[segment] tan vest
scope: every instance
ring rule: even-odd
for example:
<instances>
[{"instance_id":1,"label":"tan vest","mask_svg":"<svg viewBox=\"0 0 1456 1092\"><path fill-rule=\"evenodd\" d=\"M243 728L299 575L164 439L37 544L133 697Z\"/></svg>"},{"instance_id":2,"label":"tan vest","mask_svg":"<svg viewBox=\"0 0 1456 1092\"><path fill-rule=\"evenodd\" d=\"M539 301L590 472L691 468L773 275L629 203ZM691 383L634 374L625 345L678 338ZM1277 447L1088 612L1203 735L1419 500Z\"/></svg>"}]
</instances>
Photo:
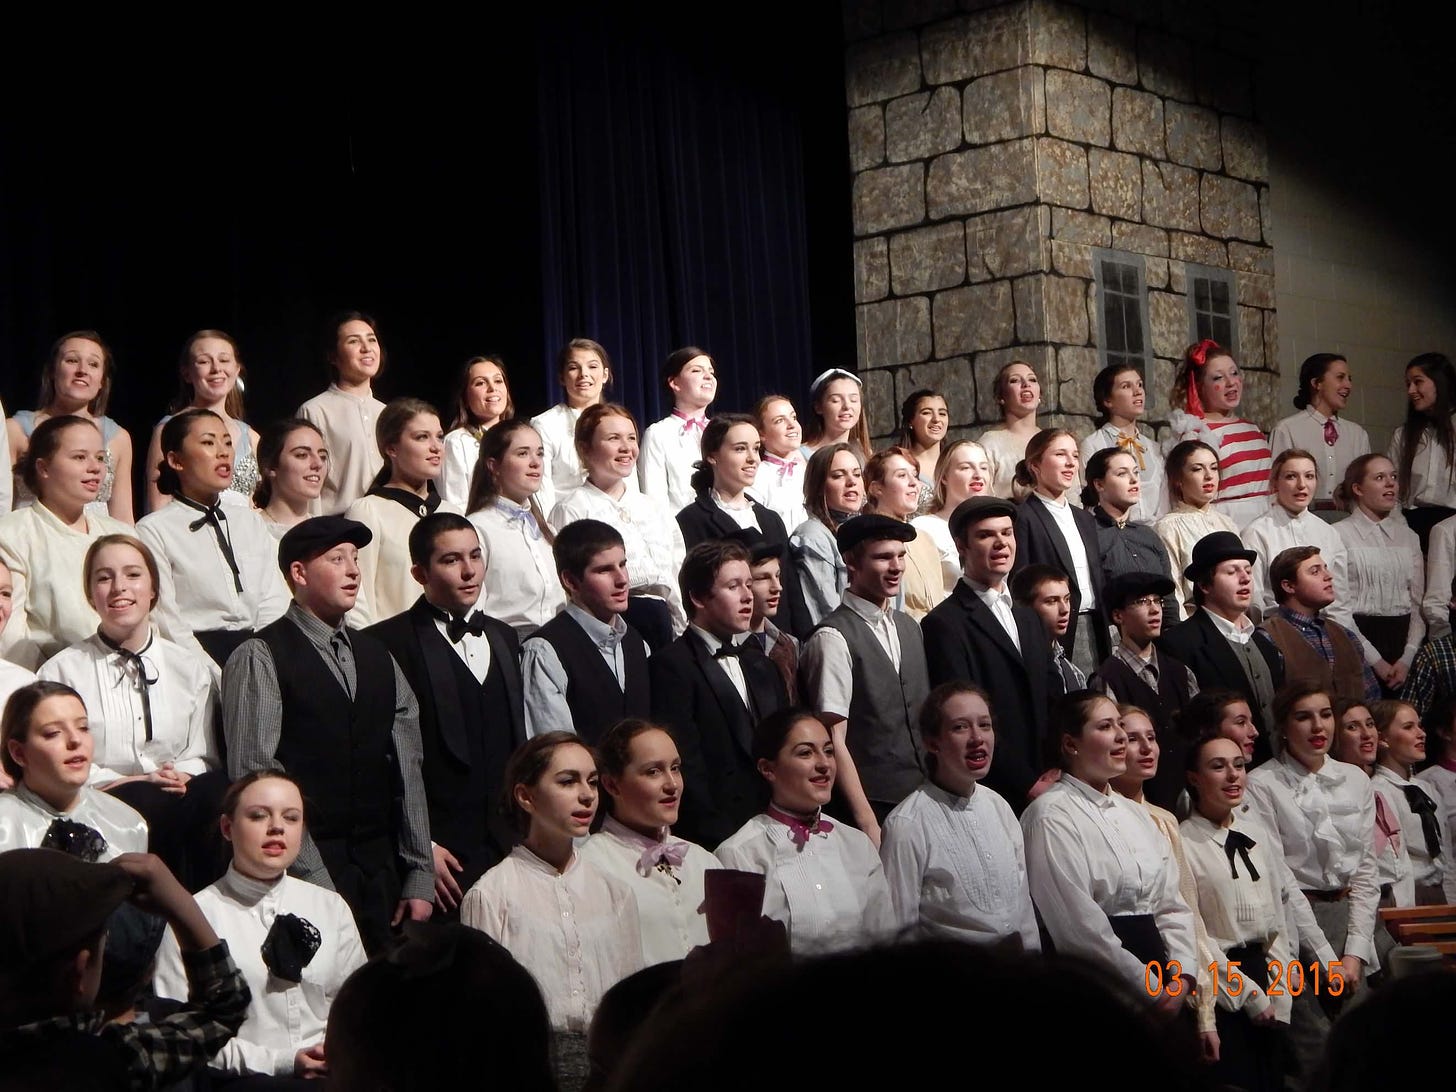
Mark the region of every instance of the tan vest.
<instances>
[{"instance_id":1,"label":"tan vest","mask_svg":"<svg viewBox=\"0 0 1456 1092\"><path fill-rule=\"evenodd\" d=\"M1362 652L1337 624L1324 620L1325 631L1334 652L1334 664L1329 664L1318 650L1308 642L1300 631L1279 614L1272 614L1262 625L1285 658L1285 680L1310 679L1332 690L1332 698L1363 701L1365 697Z\"/></svg>"}]
</instances>

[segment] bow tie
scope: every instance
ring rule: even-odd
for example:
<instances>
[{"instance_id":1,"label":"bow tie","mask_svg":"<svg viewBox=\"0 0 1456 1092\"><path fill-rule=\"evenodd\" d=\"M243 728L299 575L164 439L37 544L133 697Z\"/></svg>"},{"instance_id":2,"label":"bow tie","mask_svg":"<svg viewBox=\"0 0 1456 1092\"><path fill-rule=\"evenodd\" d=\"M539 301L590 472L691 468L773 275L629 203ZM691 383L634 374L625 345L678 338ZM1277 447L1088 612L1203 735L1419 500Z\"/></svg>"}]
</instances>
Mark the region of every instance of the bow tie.
<instances>
[{"instance_id":1,"label":"bow tie","mask_svg":"<svg viewBox=\"0 0 1456 1092\"><path fill-rule=\"evenodd\" d=\"M1146 469L1144 454L1146 447L1136 436L1129 436L1119 433L1117 440L1117 447L1124 452L1130 452L1136 458L1139 470L1142 471Z\"/></svg>"},{"instance_id":2,"label":"bow tie","mask_svg":"<svg viewBox=\"0 0 1456 1092\"><path fill-rule=\"evenodd\" d=\"M58 850L87 863L96 863L108 847L104 837L92 827L69 819L57 818L50 824L41 844L41 848Z\"/></svg>"},{"instance_id":3,"label":"bow tie","mask_svg":"<svg viewBox=\"0 0 1456 1092\"><path fill-rule=\"evenodd\" d=\"M783 458L764 452L761 459L766 463L777 468L778 477L781 482L786 478L793 478L800 463L796 460L791 458Z\"/></svg>"},{"instance_id":4,"label":"bow tie","mask_svg":"<svg viewBox=\"0 0 1456 1092\"><path fill-rule=\"evenodd\" d=\"M221 552L231 571L236 592L241 594L243 590L239 568L225 523L227 518L220 504L203 505L179 494L176 499L202 513L199 518L189 523L189 531L196 532L206 525L211 526Z\"/></svg>"},{"instance_id":5,"label":"bow tie","mask_svg":"<svg viewBox=\"0 0 1456 1092\"><path fill-rule=\"evenodd\" d=\"M318 929L307 920L292 914L280 914L275 919L261 947L262 958L270 973L281 980L297 984L301 981L303 969L309 964L321 945L321 935Z\"/></svg>"},{"instance_id":6,"label":"bow tie","mask_svg":"<svg viewBox=\"0 0 1456 1092\"><path fill-rule=\"evenodd\" d=\"M688 843L681 841L666 841L649 844L642 852L636 865L636 869L640 875L647 877L655 869L669 875L680 884L682 880L673 874L673 870L683 865L688 849Z\"/></svg>"},{"instance_id":7,"label":"bow tie","mask_svg":"<svg viewBox=\"0 0 1456 1092\"><path fill-rule=\"evenodd\" d=\"M486 631L486 619L478 610L471 612L467 618L458 618L452 615L445 619L447 637L452 644L459 643L467 633L480 638Z\"/></svg>"},{"instance_id":8,"label":"bow tie","mask_svg":"<svg viewBox=\"0 0 1456 1092\"><path fill-rule=\"evenodd\" d=\"M512 505L498 504L498 508L509 522L519 523L533 540L539 540L543 537L540 527L533 513L527 508L523 508Z\"/></svg>"},{"instance_id":9,"label":"bow tie","mask_svg":"<svg viewBox=\"0 0 1456 1092\"><path fill-rule=\"evenodd\" d=\"M111 640L107 635L98 630L98 636L102 643L121 659L124 664L121 681L125 681L127 668L134 668L141 697L146 741L152 741L154 732L153 713L150 698L150 688L159 681L159 676L143 656L150 648L152 642L150 636L146 646L139 652L134 652Z\"/></svg>"},{"instance_id":10,"label":"bow tie","mask_svg":"<svg viewBox=\"0 0 1456 1092\"><path fill-rule=\"evenodd\" d=\"M722 644L714 651L713 656L715 660L733 657L737 658L742 656L744 652L744 646L730 641Z\"/></svg>"},{"instance_id":11,"label":"bow tie","mask_svg":"<svg viewBox=\"0 0 1456 1092\"><path fill-rule=\"evenodd\" d=\"M771 805L765 811L772 818L788 827L790 838L795 847L802 849L812 835L825 836L833 829L833 824L821 816L808 823Z\"/></svg>"},{"instance_id":12,"label":"bow tie","mask_svg":"<svg viewBox=\"0 0 1456 1092\"><path fill-rule=\"evenodd\" d=\"M1419 816L1426 847L1429 855L1433 860L1441 851L1441 839L1437 803L1420 786L1412 784L1401 785L1408 804L1412 811Z\"/></svg>"},{"instance_id":13,"label":"bow tie","mask_svg":"<svg viewBox=\"0 0 1456 1092\"><path fill-rule=\"evenodd\" d=\"M705 417L687 417L674 411L673 415L682 420L681 435L685 435L695 430L701 431L705 428L706 422Z\"/></svg>"},{"instance_id":14,"label":"bow tie","mask_svg":"<svg viewBox=\"0 0 1456 1092\"><path fill-rule=\"evenodd\" d=\"M1327 446L1334 446L1337 442L1339 438L1339 433L1334 417L1326 418L1323 427L1323 438Z\"/></svg>"},{"instance_id":15,"label":"bow tie","mask_svg":"<svg viewBox=\"0 0 1456 1092\"><path fill-rule=\"evenodd\" d=\"M1224 849L1228 859L1232 878L1239 879L1235 859L1236 852L1242 859L1250 880L1258 882L1260 877L1247 852L1257 844L1251 837L1239 831L1231 829L1227 833Z\"/></svg>"}]
</instances>

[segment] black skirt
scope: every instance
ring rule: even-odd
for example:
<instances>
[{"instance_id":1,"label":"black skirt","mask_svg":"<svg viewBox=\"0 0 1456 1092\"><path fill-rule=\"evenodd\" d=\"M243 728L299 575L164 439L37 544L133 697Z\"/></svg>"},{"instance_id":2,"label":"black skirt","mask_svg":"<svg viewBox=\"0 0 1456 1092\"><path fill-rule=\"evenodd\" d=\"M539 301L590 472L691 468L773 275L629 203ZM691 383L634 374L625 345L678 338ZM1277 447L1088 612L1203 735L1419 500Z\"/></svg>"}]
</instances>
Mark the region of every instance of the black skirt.
<instances>
[{"instance_id":1,"label":"black skirt","mask_svg":"<svg viewBox=\"0 0 1456 1092\"><path fill-rule=\"evenodd\" d=\"M1168 961L1168 952L1164 941L1159 932L1153 914L1107 916L1109 924L1124 948L1144 964L1157 963L1162 968ZM1196 973L1196 968L1184 968L1189 975Z\"/></svg>"},{"instance_id":2,"label":"black skirt","mask_svg":"<svg viewBox=\"0 0 1456 1092\"><path fill-rule=\"evenodd\" d=\"M1382 659L1389 664L1397 663L1403 653L1409 629L1410 615L1390 616L1379 616L1356 614L1354 618L1358 630L1376 649Z\"/></svg>"}]
</instances>

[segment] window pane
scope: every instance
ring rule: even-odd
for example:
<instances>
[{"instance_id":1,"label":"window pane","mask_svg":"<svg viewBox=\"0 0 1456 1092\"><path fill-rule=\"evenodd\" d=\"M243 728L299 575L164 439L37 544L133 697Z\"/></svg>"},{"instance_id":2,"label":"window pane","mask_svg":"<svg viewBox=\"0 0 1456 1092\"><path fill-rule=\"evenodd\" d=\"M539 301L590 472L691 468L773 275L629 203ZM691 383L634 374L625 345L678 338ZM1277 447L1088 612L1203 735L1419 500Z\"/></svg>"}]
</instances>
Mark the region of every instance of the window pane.
<instances>
[{"instance_id":1,"label":"window pane","mask_svg":"<svg viewBox=\"0 0 1456 1092\"><path fill-rule=\"evenodd\" d=\"M1122 310L1116 297L1107 293L1103 302L1103 320L1105 345L1109 352L1122 351L1126 346L1126 334L1122 319Z\"/></svg>"},{"instance_id":2,"label":"window pane","mask_svg":"<svg viewBox=\"0 0 1456 1092\"><path fill-rule=\"evenodd\" d=\"M1193 279L1194 305L1196 309L1201 312L1210 310L1210 283L1208 279L1199 277Z\"/></svg>"},{"instance_id":3,"label":"window pane","mask_svg":"<svg viewBox=\"0 0 1456 1092\"><path fill-rule=\"evenodd\" d=\"M1212 319L1211 327L1214 332L1211 336L1221 345L1229 347L1232 343L1232 327L1231 320L1226 316L1217 316Z\"/></svg>"},{"instance_id":4,"label":"window pane","mask_svg":"<svg viewBox=\"0 0 1456 1092\"><path fill-rule=\"evenodd\" d=\"M1143 353L1142 328L1141 316L1138 301L1134 298L1127 301L1125 307L1125 319L1127 339L1126 346L1129 352L1139 354Z\"/></svg>"},{"instance_id":5,"label":"window pane","mask_svg":"<svg viewBox=\"0 0 1456 1092\"><path fill-rule=\"evenodd\" d=\"M1222 315L1230 315L1230 299L1229 284L1225 281L1209 281L1211 292L1211 310Z\"/></svg>"}]
</instances>

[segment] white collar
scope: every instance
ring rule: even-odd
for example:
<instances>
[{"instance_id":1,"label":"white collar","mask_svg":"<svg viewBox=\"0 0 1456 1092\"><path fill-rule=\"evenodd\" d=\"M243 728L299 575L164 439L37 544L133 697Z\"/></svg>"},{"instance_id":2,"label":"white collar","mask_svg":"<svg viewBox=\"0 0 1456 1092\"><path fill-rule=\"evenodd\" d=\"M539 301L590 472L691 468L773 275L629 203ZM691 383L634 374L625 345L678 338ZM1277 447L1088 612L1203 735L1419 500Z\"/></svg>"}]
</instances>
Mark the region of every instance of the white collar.
<instances>
[{"instance_id":1,"label":"white collar","mask_svg":"<svg viewBox=\"0 0 1456 1092\"><path fill-rule=\"evenodd\" d=\"M846 589L843 594L842 603L872 626L886 620L891 613L893 608L889 602L882 608Z\"/></svg>"}]
</instances>

